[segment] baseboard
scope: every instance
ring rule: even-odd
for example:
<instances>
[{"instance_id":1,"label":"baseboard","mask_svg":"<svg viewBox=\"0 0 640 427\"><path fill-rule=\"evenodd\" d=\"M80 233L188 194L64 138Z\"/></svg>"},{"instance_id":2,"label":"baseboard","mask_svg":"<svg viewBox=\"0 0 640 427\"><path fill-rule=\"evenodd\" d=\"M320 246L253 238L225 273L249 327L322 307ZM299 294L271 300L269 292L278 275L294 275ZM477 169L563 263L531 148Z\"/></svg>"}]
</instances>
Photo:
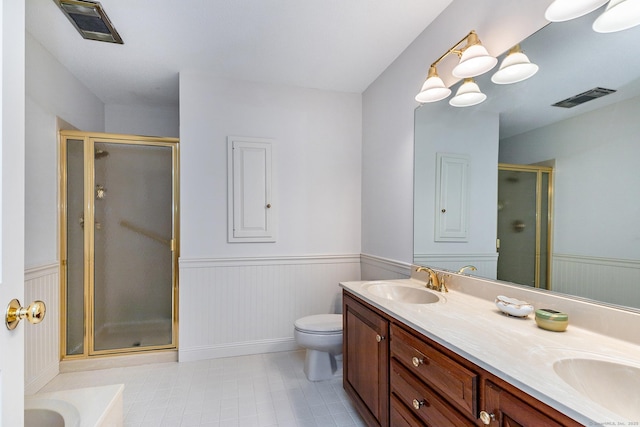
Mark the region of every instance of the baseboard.
<instances>
[{"instance_id":1,"label":"baseboard","mask_svg":"<svg viewBox=\"0 0 640 427\"><path fill-rule=\"evenodd\" d=\"M247 342L225 344L221 345L196 347L188 349L179 348L179 362L184 362L211 359L276 352L297 350L299 347L293 338L284 338L282 339L275 339Z\"/></svg>"},{"instance_id":2,"label":"baseboard","mask_svg":"<svg viewBox=\"0 0 640 427\"><path fill-rule=\"evenodd\" d=\"M100 356L78 359L71 359L60 361L60 373L84 371L134 366L149 364L175 362L178 360L178 354L176 350L163 350L159 351L142 352L135 354Z\"/></svg>"}]
</instances>

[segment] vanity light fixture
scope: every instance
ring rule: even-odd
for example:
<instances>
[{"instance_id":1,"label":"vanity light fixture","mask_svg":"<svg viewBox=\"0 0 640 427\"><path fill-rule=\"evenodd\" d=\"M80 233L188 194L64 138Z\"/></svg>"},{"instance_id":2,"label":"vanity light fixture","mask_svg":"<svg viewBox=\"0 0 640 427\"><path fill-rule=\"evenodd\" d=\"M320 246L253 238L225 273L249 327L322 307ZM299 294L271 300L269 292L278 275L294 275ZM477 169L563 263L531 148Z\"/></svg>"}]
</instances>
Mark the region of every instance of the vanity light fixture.
<instances>
[{"instance_id":1,"label":"vanity light fixture","mask_svg":"<svg viewBox=\"0 0 640 427\"><path fill-rule=\"evenodd\" d=\"M587 14L599 8L608 2L606 9L594 22L592 27L594 31L602 33L617 32L640 25L640 2L637 0L556 0L548 6L545 12L545 18L552 22L560 22L574 19Z\"/></svg>"},{"instance_id":2,"label":"vanity light fixture","mask_svg":"<svg viewBox=\"0 0 640 427\"><path fill-rule=\"evenodd\" d=\"M450 105L456 107L466 107L476 105L486 100L487 96L480 91L479 87L472 78L465 78L464 82L458 89L456 94L449 102Z\"/></svg>"},{"instance_id":3,"label":"vanity light fixture","mask_svg":"<svg viewBox=\"0 0 640 427\"><path fill-rule=\"evenodd\" d=\"M453 76L466 79L483 74L493 68L497 63L497 59L489 55L486 49L482 45L476 33L473 29L461 40L434 62L430 66L427 78L418 94L415 98L417 102L426 103L439 101L449 96L451 92L450 88L446 87L443 81L438 75L436 68L439 62L449 55L454 53L458 55L460 59L458 63L452 72ZM476 83L472 82L472 86L468 86L463 90L460 88L456 97L466 95L462 98L469 98L471 93L481 93ZM476 105L475 104L460 105L458 106ZM457 100L456 104L461 103Z\"/></svg>"},{"instance_id":4,"label":"vanity light fixture","mask_svg":"<svg viewBox=\"0 0 640 427\"><path fill-rule=\"evenodd\" d=\"M488 97L481 92L477 84L472 78L485 73L493 68L498 62L497 58L491 56L481 43L476 33L472 31L434 62L430 65L428 75L419 93L415 97L416 101L423 103L437 102L449 96L451 91L439 76L436 68L439 62L450 54L455 53L461 58L452 71L452 76L464 79L456 94L450 101L450 105L457 107L465 107L479 104ZM509 84L522 81L534 75L538 70L538 66L530 62L528 57L520 50L520 46L516 45L511 49L501 65L499 71L492 76L492 81L497 84ZM464 43L463 47L458 47Z\"/></svg>"},{"instance_id":5,"label":"vanity light fixture","mask_svg":"<svg viewBox=\"0 0 640 427\"><path fill-rule=\"evenodd\" d=\"M510 84L519 82L527 79L534 75L539 69L538 65L531 63L528 57L520 50L520 45L517 45L511 48L501 64L499 69L491 78L492 82L496 84Z\"/></svg>"}]
</instances>

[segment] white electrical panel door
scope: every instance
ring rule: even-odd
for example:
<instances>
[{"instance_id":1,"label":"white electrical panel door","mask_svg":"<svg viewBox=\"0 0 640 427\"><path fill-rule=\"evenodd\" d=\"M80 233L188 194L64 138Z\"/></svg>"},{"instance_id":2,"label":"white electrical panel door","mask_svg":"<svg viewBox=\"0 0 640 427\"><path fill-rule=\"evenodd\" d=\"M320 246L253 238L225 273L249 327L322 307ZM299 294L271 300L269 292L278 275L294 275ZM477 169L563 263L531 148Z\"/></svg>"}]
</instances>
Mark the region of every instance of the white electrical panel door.
<instances>
[{"instance_id":1,"label":"white electrical panel door","mask_svg":"<svg viewBox=\"0 0 640 427\"><path fill-rule=\"evenodd\" d=\"M468 203L469 196L468 191L468 175L469 159L467 155L436 153L437 164L436 179L436 201L435 224L435 241L464 242L468 241L469 208Z\"/></svg>"},{"instance_id":2,"label":"white electrical panel door","mask_svg":"<svg viewBox=\"0 0 640 427\"><path fill-rule=\"evenodd\" d=\"M228 169L229 216L228 242L275 242L275 209L272 188L272 141L265 139L234 137L228 137Z\"/></svg>"}]
</instances>

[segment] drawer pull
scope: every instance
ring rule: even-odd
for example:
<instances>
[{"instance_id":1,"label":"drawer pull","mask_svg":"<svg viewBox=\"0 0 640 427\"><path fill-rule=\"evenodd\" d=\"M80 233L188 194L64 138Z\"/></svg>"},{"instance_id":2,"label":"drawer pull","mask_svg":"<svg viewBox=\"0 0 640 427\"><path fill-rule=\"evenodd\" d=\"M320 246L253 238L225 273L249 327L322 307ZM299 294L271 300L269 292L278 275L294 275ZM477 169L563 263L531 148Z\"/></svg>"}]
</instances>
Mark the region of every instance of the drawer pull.
<instances>
[{"instance_id":1,"label":"drawer pull","mask_svg":"<svg viewBox=\"0 0 640 427\"><path fill-rule=\"evenodd\" d=\"M422 400L413 399L413 403L412 401L413 407L417 410L426 405L426 401Z\"/></svg>"},{"instance_id":2,"label":"drawer pull","mask_svg":"<svg viewBox=\"0 0 640 427\"><path fill-rule=\"evenodd\" d=\"M492 413L490 414L485 411L481 411L480 414L480 418L482 422L485 425L489 425L494 419L495 421L495 415Z\"/></svg>"},{"instance_id":3,"label":"drawer pull","mask_svg":"<svg viewBox=\"0 0 640 427\"><path fill-rule=\"evenodd\" d=\"M385 337L378 334L377 336L376 334L376 341L379 342L383 341L385 338Z\"/></svg>"},{"instance_id":4,"label":"drawer pull","mask_svg":"<svg viewBox=\"0 0 640 427\"><path fill-rule=\"evenodd\" d=\"M424 360L421 358L415 357L415 355L412 359L412 363L415 367L419 367L420 365L424 364Z\"/></svg>"}]
</instances>

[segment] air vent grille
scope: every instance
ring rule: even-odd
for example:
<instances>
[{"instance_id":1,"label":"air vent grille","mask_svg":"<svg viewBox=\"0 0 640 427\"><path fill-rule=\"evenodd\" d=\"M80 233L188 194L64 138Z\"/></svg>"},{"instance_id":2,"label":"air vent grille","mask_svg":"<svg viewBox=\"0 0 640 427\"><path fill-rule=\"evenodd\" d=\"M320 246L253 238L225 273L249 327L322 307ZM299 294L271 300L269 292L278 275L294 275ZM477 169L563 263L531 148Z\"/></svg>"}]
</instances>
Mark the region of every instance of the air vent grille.
<instances>
[{"instance_id":1,"label":"air vent grille","mask_svg":"<svg viewBox=\"0 0 640 427\"><path fill-rule=\"evenodd\" d=\"M110 21L99 2L86 0L54 0L63 12L82 36L85 39L123 44L123 40L119 35Z\"/></svg>"},{"instance_id":2,"label":"air vent grille","mask_svg":"<svg viewBox=\"0 0 640 427\"><path fill-rule=\"evenodd\" d=\"M556 103L551 106L566 108L571 108L584 103L601 97L616 92L616 90L597 87L587 91L563 100Z\"/></svg>"}]
</instances>

